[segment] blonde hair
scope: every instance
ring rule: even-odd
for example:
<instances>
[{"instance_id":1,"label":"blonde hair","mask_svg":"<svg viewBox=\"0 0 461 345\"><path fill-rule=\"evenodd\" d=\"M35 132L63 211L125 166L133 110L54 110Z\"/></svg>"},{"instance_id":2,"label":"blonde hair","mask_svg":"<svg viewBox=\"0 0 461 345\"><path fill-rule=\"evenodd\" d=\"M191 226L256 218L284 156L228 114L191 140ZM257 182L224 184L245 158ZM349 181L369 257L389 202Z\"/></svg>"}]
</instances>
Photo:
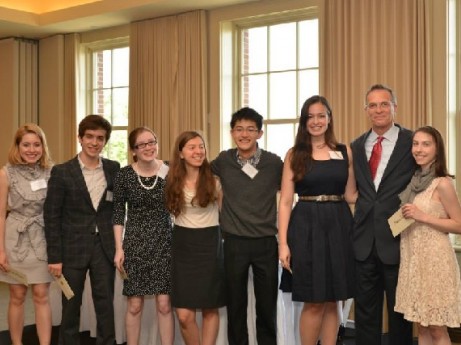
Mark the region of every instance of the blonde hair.
<instances>
[{"instance_id":1,"label":"blonde hair","mask_svg":"<svg viewBox=\"0 0 461 345\"><path fill-rule=\"evenodd\" d=\"M19 145L25 135L30 133L38 136L41 142L42 146L42 155L39 161L40 167L45 168L50 168L52 165L52 161L50 157L45 135L42 129L38 125L31 123L27 123L18 128L14 137L13 142L9 151L8 157L8 161L11 165L26 164L22 158L19 151Z\"/></svg>"}]
</instances>

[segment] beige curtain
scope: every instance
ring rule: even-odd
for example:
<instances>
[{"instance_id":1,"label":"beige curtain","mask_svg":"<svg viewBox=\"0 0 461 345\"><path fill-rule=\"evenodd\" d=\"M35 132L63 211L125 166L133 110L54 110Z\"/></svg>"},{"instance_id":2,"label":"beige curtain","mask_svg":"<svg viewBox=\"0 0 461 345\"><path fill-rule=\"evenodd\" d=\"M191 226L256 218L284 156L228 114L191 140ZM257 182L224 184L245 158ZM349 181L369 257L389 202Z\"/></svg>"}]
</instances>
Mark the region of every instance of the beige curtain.
<instances>
[{"instance_id":1,"label":"beige curtain","mask_svg":"<svg viewBox=\"0 0 461 345\"><path fill-rule=\"evenodd\" d=\"M45 132L52 157L56 163L64 162L74 156L76 151L77 82L78 66L79 34L69 34L67 35L55 35L40 40L39 47L39 90L44 91L39 93L39 123Z\"/></svg>"},{"instance_id":2,"label":"beige curtain","mask_svg":"<svg viewBox=\"0 0 461 345\"><path fill-rule=\"evenodd\" d=\"M207 78L206 69L206 34L205 27L206 19L205 14L202 10L183 14L133 23L131 27L130 42L130 85L129 108L129 130L139 126L147 126L153 129L159 138L160 144L160 157L166 159L170 156L170 149L177 135L184 130L201 130L206 136L206 82Z\"/></svg>"},{"instance_id":3,"label":"beige curtain","mask_svg":"<svg viewBox=\"0 0 461 345\"><path fill-rule=\"evenodd\" d=\"M29 122L37 123L38 119L37 115L38 111L37 105L38 81L38 69L37 65L38 55L38 43L34 40L27 40L17 38L19 39L15 39L18 51L17 70L18 81L17 79L18 101L17 105L18 107L19 125Z\"/></svg>"},{"instance_id":4,"label":"beige curtain","mask_svg":"<svg viewBox=\"0 0 461 345\"><path fill-rule=\"evenodd\" d=\"M79 85L78 75L80 75L79 64L80 35L75 33L64 35L64 66L63 70L64 88L63 100L64 112L66 115L63 120L63 134L64 138L68 138L65 142L65 146L63 149L63 155L70 158L74 156L77 151L76 144L77 140L71 140L77 137L77 113L78 109L77 104L77 85Z\"/></svg>"},{"instance_id":5,"label":"beige curtain","mask_svg":"<svg viewBox=\"0 0 461 345\"><path fill-rule=\"evenodd\" d=\"M431 117L430 96L431 81L430 66L430 39L429 0L324 0L321 21L324 35L321 39L323 46L321 51L324 73L321 78L321 90L331 103L335 117L335 131L340 141L349 142L371 126L364 111L365 93L372 84L383 83L393 88L397 95L398 103L396 122L408 128L414 129L427 123Z\"/></svg>"},{"instance_id":6,"label":"beige curtain","mask_svg":"<svg viewBox=\"0 0 461 345\"><path fill-rule=\"evenodd\" d=\"M7 156L14 134L19 126L27 122L38 122L37 96L38 94L38 77L37 60L38 52L37 41L18 38L9 38L0 40L0 91L0 103L2 108L1 117L0 156L0 167L6 162Z\"/></svg>"}]
</instances>

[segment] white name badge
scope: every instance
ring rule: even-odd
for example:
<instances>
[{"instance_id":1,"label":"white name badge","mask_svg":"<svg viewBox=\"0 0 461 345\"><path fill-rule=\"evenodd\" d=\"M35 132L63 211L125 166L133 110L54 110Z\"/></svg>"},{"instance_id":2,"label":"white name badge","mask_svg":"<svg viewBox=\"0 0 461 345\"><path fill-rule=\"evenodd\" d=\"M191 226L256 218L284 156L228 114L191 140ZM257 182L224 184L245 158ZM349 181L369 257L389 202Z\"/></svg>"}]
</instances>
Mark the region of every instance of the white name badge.
<instances>
[{"instance_id":1,"label":"white name badge","mask_svg":"<svg viewBox=\"0 0 461 345\"><path fill-rule=\"evenodd\" d=\"M246 174L251 178L253 179L257 174L259 171L253 166L249 163L248 162L242 167L242 171Z\"/></svg>"},{"instance_id":2,"label":"white name badge","mask_svg":"<svg viewBox=\"0 0 461 345\"><path fill-rule=\"evenodd\" d=\"M41 189L45 189L47 188L47 184L45 180L46 179L38 179L40 180L31 181L30 183L31 189L32 191L36 191Z\"/></svg>"},{"instance_id":3,"label":"white name badge","mask_svg":"<svg viewBox=\"0 0 461 345\"><path fill-rule=\"evenodd\" d=\"M160 178L165 179L166 175L167 175L169 170L169 166L165 164L164 165L163 163L159 169L157 174Z\"/></svg>"},{"instance_id":4,"label":"white name badge","mask_svg":"<svg viewBox=\"0 0 461 345\"><path fill-rule=\"evenodd\" d=\"M344 158L341 152L339 151L329 151L329 155L331 159L341 160L345 159Z\"/></svg>"},{"instance_id":5,"label":"white name badge","mask_svg":"<svg viewBox=\"0 0 461 345\"><path fill-rule=\"evenodd\" d=\"M111 202L113 201L113 192L108 190L106 194L106 201Z\"/></svg>"}]
</instances>

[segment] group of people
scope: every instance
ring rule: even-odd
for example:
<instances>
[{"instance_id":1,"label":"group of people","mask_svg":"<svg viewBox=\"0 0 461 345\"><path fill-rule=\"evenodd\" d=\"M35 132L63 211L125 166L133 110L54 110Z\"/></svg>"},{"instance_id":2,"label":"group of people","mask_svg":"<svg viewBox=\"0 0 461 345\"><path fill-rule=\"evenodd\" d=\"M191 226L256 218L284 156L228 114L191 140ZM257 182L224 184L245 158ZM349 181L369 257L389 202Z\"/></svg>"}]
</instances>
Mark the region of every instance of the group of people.
<instances>
[{"instance_id":1,"label":"group of people","mask_svg":"<svg viewBox=\"0 0 461 345\"><path fill-rule=\"evenodd\" d=\"M178 135L168 161L158 158L159 141L155 132L145 126L134 129L127 138L133 162L120 170L120 163L100 157L113 129L109 122L99 115L88 115L79 123L78 136L82 151L70 161L52 166L43 130L35 124L22 125L15 135L6 166L0 170L0 280L9 284L8 324L13 345L21 344L27 286L17 281L17 273L24 273L31 286L36 314L37 333L41 345L49 345L51 341L51 312L48 300L48 286L53 279L64 276L74 293L74 298L63 297L60 345L79 345L80 309L84 284L88 271L97 321L97 345L113 345L115 341L113 297L116 270L123 279L123 295L127 296L126 331L128 345L139 344L144 296L155 295L161 344L173 345L175 310L184 342L189 345L216 343L220 321L218 308L227 306L227 337L230 345L248 344L247 313L247 291L249 268L253 270L256 316L256 336L258 344L277 345L276 318L278 288L292 293L292 300L304 303L299 322L300 338L303 345L336 345L339 322L337 303L351 298L355 300L356 345L381 344L383 300L385 294L389 318L389 344L412 345L412 322L418 323L419 344L451 344L446 327L459 327L461 322L461 286L458 266L448 233L461 233L461 207L446 162L444 145L440 132L428 125L413 132L395 124L397 101L392 88L376 83L365 96L365 108L372 128L348 145L338 143L334 133L332 108L323 96L311 96L302 106L294 145L284 159L257 146L263 132L263 117L247 106L233 113L230 125L235 148L223 151L209 163L204 139L199 132L187 131ZM398 212L410 225L399 235L393 236L388 219ZM202 312L202 323L197 322L197 310ZM277 219L277 194L279 190L280 200ZM279 280L279 262L284 270Z\"/></svg>"}]
</instances>

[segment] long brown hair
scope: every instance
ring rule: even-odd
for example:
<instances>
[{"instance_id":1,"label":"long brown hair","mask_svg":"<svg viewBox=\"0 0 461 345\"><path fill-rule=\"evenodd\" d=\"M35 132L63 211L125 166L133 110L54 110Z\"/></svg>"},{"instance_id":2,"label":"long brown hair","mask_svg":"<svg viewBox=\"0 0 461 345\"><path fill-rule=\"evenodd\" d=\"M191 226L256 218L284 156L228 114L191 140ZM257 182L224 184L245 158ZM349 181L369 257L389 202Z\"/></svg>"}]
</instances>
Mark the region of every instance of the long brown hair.
<instances>
[{"instance_id":1,"label":"long brown hair","mask_svg":"<svg viewBox=\"0 0 461 345\"><path fill-rule=\"evenodd\" d=\"M425 126L417 129L413 134L414 139L415 134L419 132L424 133L429 135L433 138L436 150L436 155L434 163L434 168L436 177L449 177L454 178L455 176L449 173L447 167L445 151L445 147L443 139L439 131L431 126Z\"/></svg>"},{"instance_id":2,"label":"long brown hair","mask_svg":"<svg viewBox=\"0 0 461 345\"><path fill-rule=\"evenodd\" d=\"M301 110L299 124L294 146L291 151L291 164L290 166L293 172L293 181L295 182L301 180L312 165L312 139L307 127L307 122L309 114L309 109L311 105L319 103L323 105L326 108L329 121L328 127L325 133L325 142L328 147L333 150L337 147L337 141L335 135L334 136L332 110L326 98L322 96L316 95L306 100Z\"/></svg>"},{"instance_id":3,"label":"long brown hair","mask_svg":"<svg viewBox=\"0 0 461 345\"><path fill-rule=\"evenodd\" d=\"M166 207L174 216L178 216L183 210L185 205L184 192L184 188L187 172L185 163L180 154L187 142L194 138L199 137L205 145L205 142L202 137L198 132L192 131L185 131L178 136L172 151L170 166L165 191ZM206 207L210 203L214 202L217 198L216 193L216 180L212 174L210 165L206 157L199 169L199 175L196 187L196 194L191 203L202 207Z\"/></svg>"}]
</instances>

